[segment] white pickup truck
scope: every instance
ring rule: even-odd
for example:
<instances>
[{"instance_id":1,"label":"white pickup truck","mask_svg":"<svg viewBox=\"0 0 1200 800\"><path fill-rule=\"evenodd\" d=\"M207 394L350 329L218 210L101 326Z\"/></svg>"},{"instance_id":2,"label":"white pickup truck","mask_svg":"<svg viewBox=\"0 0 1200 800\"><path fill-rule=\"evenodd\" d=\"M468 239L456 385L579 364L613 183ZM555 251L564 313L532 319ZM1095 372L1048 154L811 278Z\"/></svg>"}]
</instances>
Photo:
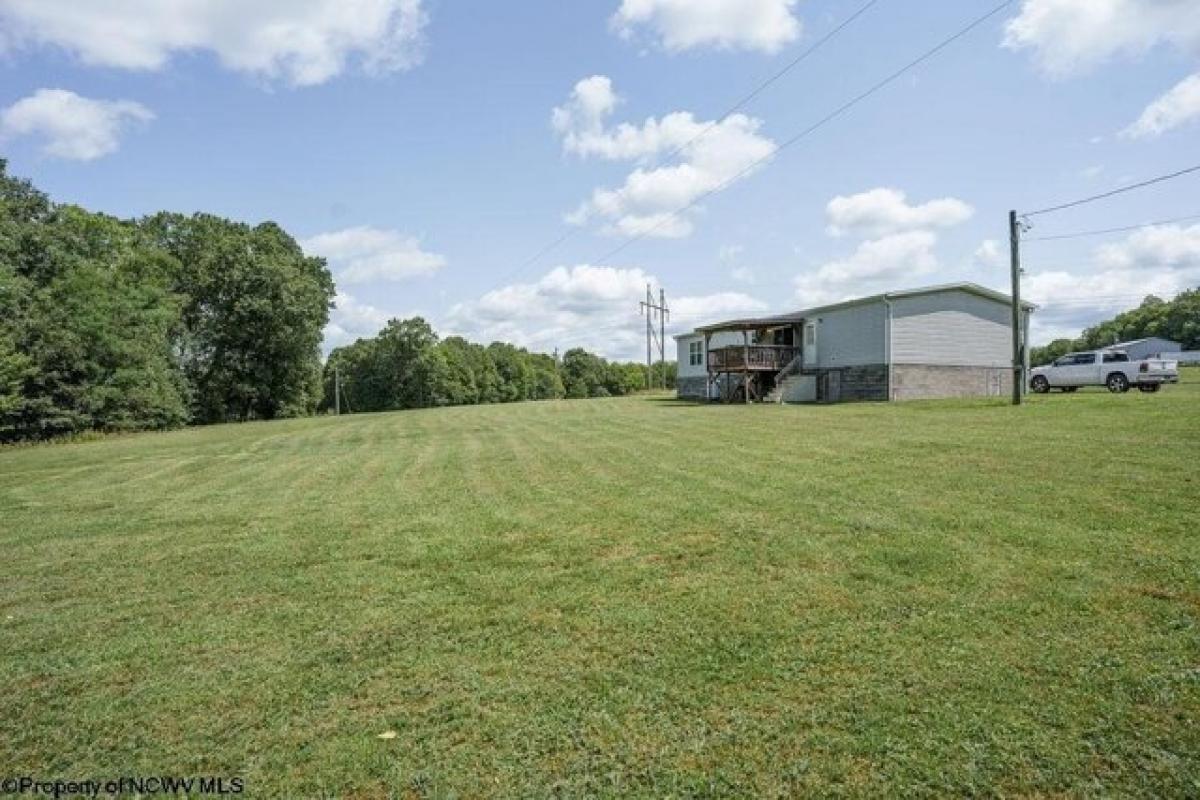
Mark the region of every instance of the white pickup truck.
<instances>
[{"instance_id":1,"label":"white pickup truck","mask_svg":"<svg viewBox=\"0 0 1200 800\"><path fill-rule=\"evenodd\" d=\"M1107 349L1087 352L1069 353L1057 359L1051 364L1034 368L1030 372L1030 388L1036 393L1048 393L1052 388L1072 393L1082 386L1105 386L1113 393L1125 392L1135 385L1142 392L1157 392L1163 383L1178 383L1177 362L1158 358L1132 361L1125 351Z\"/></svg>"}]
</instances>

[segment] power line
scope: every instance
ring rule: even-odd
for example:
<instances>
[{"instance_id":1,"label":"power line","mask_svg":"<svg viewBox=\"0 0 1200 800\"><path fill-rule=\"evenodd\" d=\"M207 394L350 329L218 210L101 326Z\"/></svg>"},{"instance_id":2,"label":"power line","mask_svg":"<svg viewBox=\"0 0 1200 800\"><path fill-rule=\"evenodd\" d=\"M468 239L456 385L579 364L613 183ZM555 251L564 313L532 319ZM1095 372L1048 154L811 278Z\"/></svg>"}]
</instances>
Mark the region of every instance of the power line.
<instances>
[{"instance_id":1,"label":"power line","mask_svg":"<svg viewBox=\"0 0 1200 800\"><path fill-rule=\"evenodd\" d=\"M501 287L522 273L530 266L576 234L579 229L573 228L561 234L523 262L515 269L508 273L493 285L493 290Z\"/></svg>"},{"instance_id":2,"label":"power line","mask_svg":"<svg viewBox=\"0 0 1200 800\"><path fill-rule=\"evenodd\" d=\"M1060 300L1046 301L1040 304L1049 308L1066 307L1086 307L1096 305L1103 305L1128 301L1143 298L1148 294L1155 294L1152 292L1147 293L1132 293L1123 295L1103 296L1088 298L1079 298Z\"/></svg>"},{"instance_id":3,"label":"power line","mask_svg":"<svg viewBox=\"0 0 1200 800\"><path fill-rule=\"evenodd\" d=\"M1067 209L1104 199L1123 193L1156 184L1192 173L1200 171L1200 164L1125 186L1103 193L1087 197L1077 200L1021 214L1023 218L1035 216Z\"/></svg>"},{"instance_id":4,"label":"power line","mask_svg":"<svg viewBox=\"0 0 1200 800\"><path fill-rule=\"evenodd\" d=\"M722 123L811 56L879 2L881 0L870 0L792 60L781 69L757 85L754 89L737 101L714 120L710 121L695 135L671 151L665 156L656 160L660 163L672 160L705 136L714 128ZM540 249L499 282L503 284L520 274L531 265L556 248L579 233L583 228L571 228ZM625 192L625 187L621 187L614 192L619 196Z\"/></svg>"},{"instance_id":5,"label":"power line","mask_svg":"<svg viewBox=\"0 0 1200 800\"><path fill-rule=\"evenodd\" d=\"M702 194L687 204L661 217L656 224L639 232L597 259L595 263L603 263L633 244L666 225L680 214L687 211L706 199L716 194L772 158L778 153L800 141L841 116L853 107L887 86L913 69L931 58L993 17L1012 4L1014 0L1004 1L877 83L845 103L815 123L784 142L770 153L756 160L730 178Z\"/></svg>"},{"instance_id":6,"label":"power line","mask_svg":"<svg viewBox=\"0 0 1200 800\"><path fill-rule=\"evenodd\" d=\"M1200 220L1200 214L1144 223L1136 225L1078 232L1048 236L1023 238L1022 242L1030 242L1063 240L1115 233L1127 232L1150 227Z\"/></svg>"},{"instance_id":7,"label":"power line","mask_svg":"<svg viewBox=\"0 0 1200 800\"><path fill-rule=\"evenodd\" d=\"M764 81L720 115L717 119L711 121L697 134L673 150L659 161L670 161L727 119L797 66L804 61L875 5L880 0L870 0L777 72Z\"/></svg>"},{"instance_id":8,"label":"power line","mask_svg":"<svg viewBox=\"0 0 1200 800\"><path fill-rule=\"evenodd\" d=\"M1165 295L1173 296L1184 289L1178 289L1165 292L1146 291L1133 293L1087 297L1078 297L1056 300L1033 301L1044 308L1049 309L1056 309L1065 308L1069 309L1111 306L1115 304L1127 303L1144 300L1148 295L1160 296Z\"/></svg>"}]
</instances>

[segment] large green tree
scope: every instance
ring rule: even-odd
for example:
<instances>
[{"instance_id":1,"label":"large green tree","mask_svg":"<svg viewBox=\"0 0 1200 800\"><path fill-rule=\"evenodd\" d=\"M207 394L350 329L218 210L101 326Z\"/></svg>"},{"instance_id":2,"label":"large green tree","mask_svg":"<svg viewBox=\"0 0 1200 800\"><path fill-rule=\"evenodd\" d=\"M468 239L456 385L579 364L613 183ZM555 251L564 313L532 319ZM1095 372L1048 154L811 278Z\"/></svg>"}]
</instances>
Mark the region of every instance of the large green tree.
<instances>
[{"instance_id":1,"label":"large green tree","mask_svg":"<svg viewBox=\"0 0 1200 800\"><path fill-rule=\"evenodd\" d=\"M252 227L207 215L160 214L135 223L52 202L28 182L12 178L0 159L0 439L39 438L91 429L122 430L172 427L190 421L203 422L284 416L312 412L320 398L320 342L333 292L332 279L322 260L306 257L292 238L271 222Z\"/></svg>"},{"instance_id":2,"label":"large green tree","mask_svg":"<svg viewBox=\"0 0 1200 800\"><path fill-rule=\"evenodd\" d=\"M169 340L179 324L179 306L168 286L168 259L161 253L143 249L134 225L72 206L55 206L26 182L9 178L0 163L0 324L0 438L40 438L92 429L124 430L171 427L186 421L185 390L173 358Z\"/></svg>"},{"instance_id":3,"label":"large green tree","mask_svg":"<svg viewBox=\"0 0 1200 800\"><path fill-rule=\"evenodd\" d=\"M252 227L203 213L190 217L164 213L143 220L140 227L151 243L174 256L176 264L172 289L183 298L183 329L177 341L179 358L192 390L191 405L194 422L215 422L300 415L313 411L321 397L320 341L334 294L333 280L322 259L305 256L297 242L273 222Z\"/></svg>"}]
</instances>

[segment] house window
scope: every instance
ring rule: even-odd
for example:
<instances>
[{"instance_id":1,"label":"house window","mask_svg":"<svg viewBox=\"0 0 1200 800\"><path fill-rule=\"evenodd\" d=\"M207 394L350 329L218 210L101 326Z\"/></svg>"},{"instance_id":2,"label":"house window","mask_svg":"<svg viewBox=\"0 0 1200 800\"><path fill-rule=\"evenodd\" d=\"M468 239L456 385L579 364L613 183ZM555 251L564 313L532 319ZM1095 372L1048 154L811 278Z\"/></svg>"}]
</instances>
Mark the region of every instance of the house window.
<instances>
[{"instance_id":1,"label":"house window","mask_svg":"<svg viewBox=\"0 0 1200 800\"><path fill-rule=\"evenodd\" d=\"M689 366L696 366L702 365L703 361L703 342L699 341L693 341L689 343Z\"/></svg>"}]
</instances>

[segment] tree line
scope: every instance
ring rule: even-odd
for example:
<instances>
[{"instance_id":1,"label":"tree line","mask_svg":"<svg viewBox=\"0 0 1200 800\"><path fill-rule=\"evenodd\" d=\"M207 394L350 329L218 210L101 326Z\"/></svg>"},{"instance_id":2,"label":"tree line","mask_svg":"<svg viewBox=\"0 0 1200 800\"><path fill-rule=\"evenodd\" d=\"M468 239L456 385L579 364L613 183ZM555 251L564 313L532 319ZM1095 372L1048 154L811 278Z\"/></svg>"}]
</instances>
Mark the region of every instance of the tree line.
<instances>
[{"instance_id":1,"label":"tree line","mask_svg":"<svg viewBox=\"0 0 1200 800\"><path fill-rule=\"evenodd\" d=\"M159 213L136 220L123 220L70 205L55 204L28 182L9 176L6 163L0 160L0 440L40 439L83 431L162 429L187 424L275 418L313 412L321 400L320 342L334 294L334 283L323 259L307 257L292 237L272 222L251 227L212 215Z\"/></svg>"},{"instance_id":2,"label":"tree line","mask_svg":"<svg viewBox=\"0 0 1200 800\"><path fill-rule=\"evenodd\" d=\"M484 347L453 336L441 341L424 320L393 320L376 336L336 350L323 366L320 345L336 292L324 259L306 256L296 241L274 222L252 226L208 214L159 213L128 221L67 204L54 204L28 181L9 176L6 162L0 158L0 442L45 439L84 432L168 429L185 425L303 416L332 406L332 366L338 366L354 411L626 394L646 385L643 366L611 363L580 349L567 351L561 362L499 342ZM672 386L675 364L665 366Z\"/></svg>"},{"instance_id":3,"label":"tree line","mask_svg":"<svg viewBox=\"0 0 1200 800\"><path fill-rule=\"evenodd\" d=\"M354 411L380 411L414 408L568 398L588 398L625 395L646 388L646 366L635 363L612 362L578 347L565 352L560 361L548 354L533 352L498 341L485 346L454 335L441 339L427 321L419 317L391 321L376 335L333 350L325 363L323 411L335 407L335 387L340 380L342 409ZM669 389L674 387L676 364L657 362L652 369L653 384L659 386L665 369Z\"/></svg>"},{"instance_id":4,"label":"tree line","mask_svg":"<svg viewBox=\"0 0 1200 800\"><path fill-rule=\"evenodd\" d=\"M1200 350L1200 289L1186 290L1169 302L1152 295L1145 298L1140 305L1084 330L1079 338L1059 338L1044 346L1031 348L1029 361L1035 366L1051 363L1060 356L1070 352L1099 349L1116 343L1150 337L1160 337L1179 342L1184 350Z\"/></svg>"}]
</instances>

